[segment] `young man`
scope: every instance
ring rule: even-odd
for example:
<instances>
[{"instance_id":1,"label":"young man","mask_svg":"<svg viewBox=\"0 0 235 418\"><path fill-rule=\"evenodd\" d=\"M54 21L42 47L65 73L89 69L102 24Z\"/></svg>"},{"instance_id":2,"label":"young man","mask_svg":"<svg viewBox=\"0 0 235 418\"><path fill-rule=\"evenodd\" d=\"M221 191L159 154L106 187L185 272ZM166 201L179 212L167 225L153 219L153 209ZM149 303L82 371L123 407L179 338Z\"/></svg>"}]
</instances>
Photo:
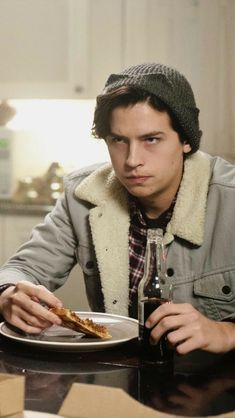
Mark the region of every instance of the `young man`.
<instances>
[{"instance_id":1,"label":"young man","mask_svg":"<svg viewBox=\"0 0 235 418\"><path fill-rule=\"evenodd\" d=\"M147 325L152 328L151 337L154 345L166 331L170 342L181 355L198 348L212 352L226 352L235 348L235 324L231 322L235 317L235 167L220 158L209 156L198 151L201 135L198 119L198 111L190 84L179 72L166 66L152 63L134 66L118 74L112 74L108 79L103 93L98 97L94 118L93 134L106 141L112 163L84 169L69 175L65 180L65 192L43 224L34 229L31 240L23 246L0 270L1 293L0 298L0 311L5 319L26 332L35 333L53 323L59 323L59 319L42 305L59 306L60 302L51 292L64 283L73 265L78 261L83 269L87 293L92 310L135 316L138 283L142 277L147 227L159 227L163 229L167 252L168 273L174 289L174 303L162 305L147 319Z\"/></svg>"}]
</instances>

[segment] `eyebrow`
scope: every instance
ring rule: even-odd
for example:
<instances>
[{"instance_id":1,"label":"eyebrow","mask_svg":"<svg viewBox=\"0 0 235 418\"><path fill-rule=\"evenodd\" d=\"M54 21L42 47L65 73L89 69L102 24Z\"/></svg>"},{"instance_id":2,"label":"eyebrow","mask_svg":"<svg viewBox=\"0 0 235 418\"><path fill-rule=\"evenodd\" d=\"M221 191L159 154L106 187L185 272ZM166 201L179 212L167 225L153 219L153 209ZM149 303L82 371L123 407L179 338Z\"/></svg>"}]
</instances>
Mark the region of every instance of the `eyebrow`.
<instances>
[{"instance_id":1,"label":"eyebrow","mask_svg":"<svg viewBox=\"0 0 235 418\"><path fill-rule=\"evenodd\" d=\"M140 136L140 138L150 137L154 137L155 136L164 134L164 132L162 131L151 131L153 132L149 132Z\"/></svg>"},{"instance_id":2,"label":"eyebrow","mask_svg":"<svg viewBox=\"0 0 235 418\"><path fill-rule=\"evenodd\" d=\"M112 137L123 138L127 138L123 136L115 133L114 132L110 132L108 135L108 137Z\"/></svg>"},{"instance_id":3,"label":"eyebrow","mask_svg":"<svg viewBox=\"0 0 235 418\"><path fill-rule=\"evenodd\" d=\"M153 132L149 132L144 134L138 137L142 139L143 138L151 137L159 135L163 135L165 133L162 131L151 131ZM126 137L123 135L116 134L115 132L111 132L107 135L110 137L114 137L119 138L128 139L128 137Z\"/></svg>"}]
</instances>

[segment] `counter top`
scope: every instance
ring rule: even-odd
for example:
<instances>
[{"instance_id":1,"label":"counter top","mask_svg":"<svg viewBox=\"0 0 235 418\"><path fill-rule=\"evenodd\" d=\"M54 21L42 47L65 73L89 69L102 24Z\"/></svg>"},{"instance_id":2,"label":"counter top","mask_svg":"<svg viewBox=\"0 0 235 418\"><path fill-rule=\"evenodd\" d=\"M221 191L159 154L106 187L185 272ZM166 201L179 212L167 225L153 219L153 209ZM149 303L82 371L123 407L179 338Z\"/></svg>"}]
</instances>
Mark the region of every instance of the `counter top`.
<instances>
[{"instance_id":1,"label":"counter top","mask_svg":"<svg viewBox=\"0 0 235 418\"><path fill-rule=\"evenodd\" d=\"M9 200L4 199L0 199L0 214L15 215L20 215L39 216L43 216L45 215L53 209L53 205L38 204L34 204L20 203Z\"/></svg>"}]
</instances>

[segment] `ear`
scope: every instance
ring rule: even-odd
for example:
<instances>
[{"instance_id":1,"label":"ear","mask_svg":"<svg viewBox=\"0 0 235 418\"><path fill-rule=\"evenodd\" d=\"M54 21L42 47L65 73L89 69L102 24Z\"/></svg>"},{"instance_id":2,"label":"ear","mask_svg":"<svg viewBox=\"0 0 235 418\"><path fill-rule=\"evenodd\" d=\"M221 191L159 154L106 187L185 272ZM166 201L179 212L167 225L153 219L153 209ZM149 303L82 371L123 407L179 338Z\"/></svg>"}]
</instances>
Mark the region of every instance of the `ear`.
<instances>
[{"instance_id":1,"label":"ear","mask_svg":"<svg viewBox=\"0 0 235 418\"><path fill-rule=\"evenodd\" d=\"M190 144L188 143L184 143L183 148L183 152L186 154L190 152L191 150L192 149Z\"/></svg>"}]
</instances>

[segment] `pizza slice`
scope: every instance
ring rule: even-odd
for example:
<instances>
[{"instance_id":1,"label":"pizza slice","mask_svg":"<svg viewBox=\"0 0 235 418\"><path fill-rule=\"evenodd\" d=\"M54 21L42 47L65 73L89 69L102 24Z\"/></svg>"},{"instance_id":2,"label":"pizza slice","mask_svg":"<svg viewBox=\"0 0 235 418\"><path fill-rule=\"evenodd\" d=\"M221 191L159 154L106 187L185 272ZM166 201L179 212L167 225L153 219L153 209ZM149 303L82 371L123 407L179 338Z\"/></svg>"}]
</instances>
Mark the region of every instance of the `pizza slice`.
<instances>
[{"instance_id":1,"label":"pizza slice","mask_svg":"<svg viewBox=\"0 0 235 418\"><path fill-rule=\"evenodd\" d=\"M62 322L61 326L72 329L78 332L81 332L88 336L93 337L104 339L108 339L112 338L112 337L105 326L95 323L90 319L82 319L73 311L69 309L65 308L52 308L49 310L61 318Z\"/></svg>"}]
</instances>

